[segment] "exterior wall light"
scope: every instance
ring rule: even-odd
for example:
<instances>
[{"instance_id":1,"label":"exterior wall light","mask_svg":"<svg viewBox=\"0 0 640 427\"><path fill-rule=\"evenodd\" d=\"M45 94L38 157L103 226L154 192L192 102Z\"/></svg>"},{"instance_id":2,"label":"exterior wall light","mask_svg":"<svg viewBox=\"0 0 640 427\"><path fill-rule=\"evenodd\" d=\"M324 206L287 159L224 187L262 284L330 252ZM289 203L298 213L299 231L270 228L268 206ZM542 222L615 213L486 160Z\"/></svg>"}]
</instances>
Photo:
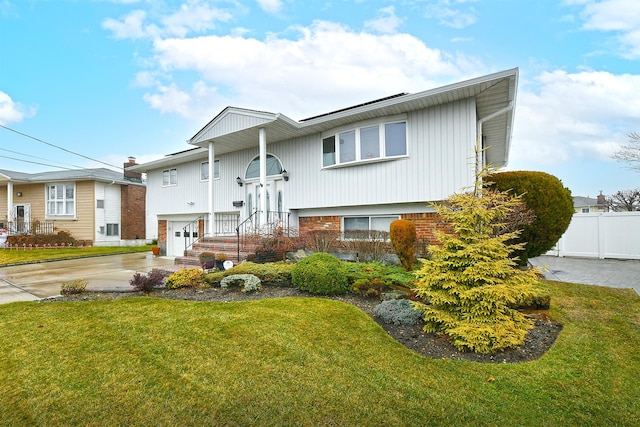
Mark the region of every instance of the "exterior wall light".
<instances>
[{"instance_id":1,"label":"exterior wall light","mask_svg":"<svg viewBox=\"0 0 640 427\"><path fill-rule=\"evenodd\" d=\"M289 173L285 170L287 169L283 169L282 172L282 174L284 181L289 181Z\"/></svg>"},{"instance_id":2,"label":"exterior wall light","mask_svg":"<svg viewBox=\"0 0 640 427\"><path fill-rule=\"evenodd\" d=\"M240 179L239 175L236 179L236 181L241 188L243 185L243 181L241 177Z\"/></svg>"},{"instance_id":3,"label":"exterior wall light","mask_svg":"<svg viewBox=\"0 0 640 427\"><path fill-rule=\"evenodd\" d=\"M17 197L22 197L22 192L18 192L16 193Z\"/></svg>"}]
</instances>

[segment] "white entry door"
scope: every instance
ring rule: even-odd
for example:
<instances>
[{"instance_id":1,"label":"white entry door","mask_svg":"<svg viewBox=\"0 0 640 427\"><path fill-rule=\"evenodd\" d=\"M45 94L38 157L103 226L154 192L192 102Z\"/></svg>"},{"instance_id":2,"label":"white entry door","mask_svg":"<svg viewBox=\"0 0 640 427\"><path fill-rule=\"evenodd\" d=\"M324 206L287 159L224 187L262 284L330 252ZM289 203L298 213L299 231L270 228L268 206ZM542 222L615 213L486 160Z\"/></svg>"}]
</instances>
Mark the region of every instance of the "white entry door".
<instances>
[{"instance_id":1,"label":"white entry door","mask_svg":"<svg viewBox=\"0 0 640 427\"><path fill-rule=\"evenodd\" d=\"M14 204L14 225L16 232L21 233L30 233L30 204Z\"/></svg>"}]
</instances>

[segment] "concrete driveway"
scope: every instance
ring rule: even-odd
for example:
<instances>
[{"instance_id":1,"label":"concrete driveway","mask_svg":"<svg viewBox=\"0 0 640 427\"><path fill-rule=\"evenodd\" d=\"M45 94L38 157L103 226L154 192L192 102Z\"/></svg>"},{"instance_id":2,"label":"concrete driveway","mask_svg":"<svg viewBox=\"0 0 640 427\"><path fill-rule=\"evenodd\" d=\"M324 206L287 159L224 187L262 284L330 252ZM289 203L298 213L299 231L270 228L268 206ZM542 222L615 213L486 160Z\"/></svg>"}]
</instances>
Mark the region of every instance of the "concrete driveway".
<instances>
[{"instance_id":1,"label":"concrete driveway","mask_svg":"<svg viewBox=\"0 0 640 427\"><path fill-rule=\"evenodd\" d=\"M640 295L640 260L603 259L545 256L540 256L529 260L532 265L547 268L544 272L545 278L550 280L618 288L632 288Z\"/></svg>"},{"instance_id":2,"label":"concrete driveway","mask_svg":"<svg viewBox=\"0 0 640 427\"><path fill-rule=\"evenodd\" d=\"M132 290L128 282L137 271L145 274L155 268L176 269L173 257L155 257L149 253L132 253L59 261L46 262L4 267L0 267L0 303L6 303L18 301L31 301L59 295L62 284L75 279L85 279L88 283L87 290Z\"/></svg>"}]
</instances>

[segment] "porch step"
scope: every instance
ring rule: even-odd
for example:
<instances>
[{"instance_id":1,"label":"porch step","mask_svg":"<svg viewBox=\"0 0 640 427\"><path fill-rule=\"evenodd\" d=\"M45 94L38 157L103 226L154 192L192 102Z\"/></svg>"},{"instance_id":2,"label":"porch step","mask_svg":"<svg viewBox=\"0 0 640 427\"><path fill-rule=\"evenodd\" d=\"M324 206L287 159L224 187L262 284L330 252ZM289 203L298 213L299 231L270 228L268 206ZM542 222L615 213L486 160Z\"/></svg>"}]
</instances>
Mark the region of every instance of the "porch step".
<instances>
[{"instance_id":1,"label":"porch step","mask_svg":"<svg viewBox=\"0 0 640 427\"><path fill-rule=\"evenodd\" d=\"M254 253L258 249L258 245L245 243L240 252L240 257L238 258L237 237L219 237L205 236L199 241L193 244L191 248L185 252L184 256L175 258L175 264L187 268L200 267L199 255L204 252L212 252L216 254L224 254L228 260L230 260L237 264L241 262Z\"/></svg>"}]
</instances>

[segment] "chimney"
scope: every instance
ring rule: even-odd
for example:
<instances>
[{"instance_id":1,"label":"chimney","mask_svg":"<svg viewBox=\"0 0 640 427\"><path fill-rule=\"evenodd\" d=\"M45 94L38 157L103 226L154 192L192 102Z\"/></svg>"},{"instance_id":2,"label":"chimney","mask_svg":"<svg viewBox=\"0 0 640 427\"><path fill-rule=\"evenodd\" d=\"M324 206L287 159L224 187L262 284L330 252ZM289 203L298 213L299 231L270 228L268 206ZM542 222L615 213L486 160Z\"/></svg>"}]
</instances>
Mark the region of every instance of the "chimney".
<instances>
[{"instance_id":1,"label":"chimney","mask_svg":"<svg viewBox=\"0 0 640 427\"><path fill-rule=\"evenodd\" d=\"M124 163L124 176L125 178L133 181L140 182L142 181L142 173L138 172L128 171L127 168L131 166L137 165L135 157L128 157L128 162Z\"/></svg>"},{"instance_id":2,"label":"chimney","mask_svg":"<svg viewBox=\"0 0 640 427\"><path fill-rule=\"evenodd\" d=\"M607 206L605 195L604 195L601 190L598 196L597 194L597 203L599 211L608 211Z\"/></svg>"}]
</instances>

